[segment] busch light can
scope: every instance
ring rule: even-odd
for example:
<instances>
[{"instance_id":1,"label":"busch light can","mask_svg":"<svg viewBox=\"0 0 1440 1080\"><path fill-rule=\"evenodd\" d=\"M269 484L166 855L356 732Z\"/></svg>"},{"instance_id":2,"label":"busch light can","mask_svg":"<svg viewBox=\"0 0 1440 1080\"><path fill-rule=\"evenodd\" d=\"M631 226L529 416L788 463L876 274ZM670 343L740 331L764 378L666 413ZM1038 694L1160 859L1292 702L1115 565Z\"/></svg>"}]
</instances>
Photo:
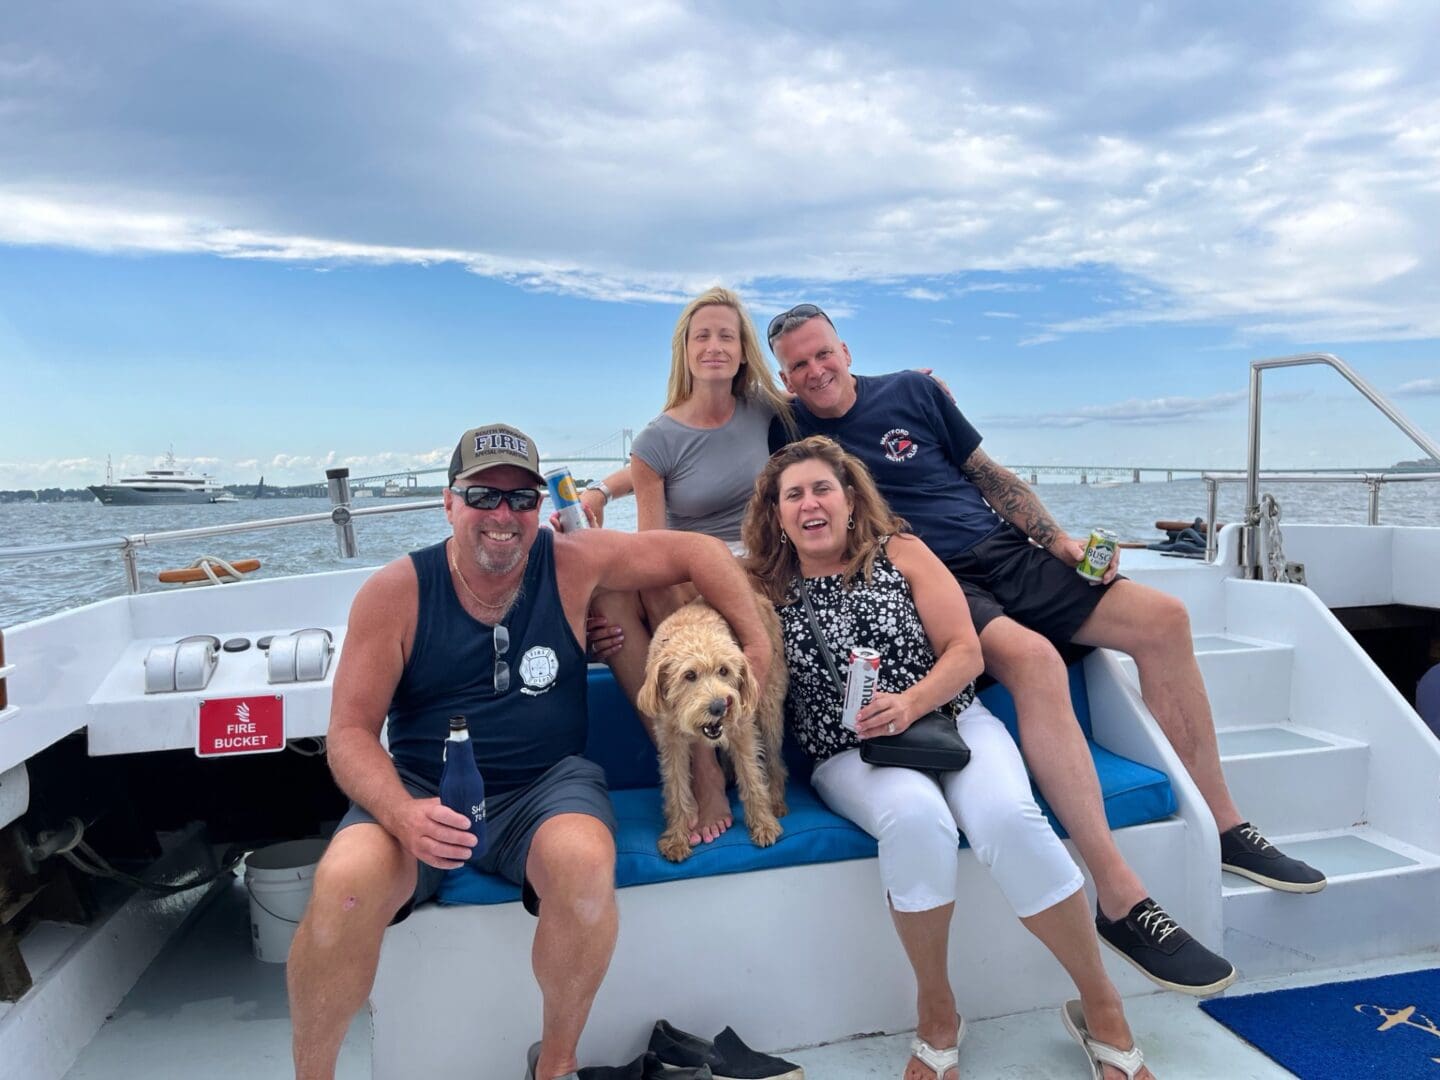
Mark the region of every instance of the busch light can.
<instances>
[{"instance_id":1,"label":"busch light can","mask_svg":"<svg viewBox=\"0 0 1440 1080\"><path fill-rule=\"evenodd\" d=\"M1092 585L1100 584L1113 562L1119 543L1118 535L1114 532L1106 529L1096 528L1091 531L1084 554L1075 571Z\"/></svg>"},{"instance_id":2,"label":"busch light can","mask_svg":"<svg viewBox=\"0 0 1440 1080\"><path fill-rule=\"evenodd\" d=\"M880 653L872 649L855 647L850 650L841 722L852 731L856 731L858 711L873 698L877 684L880 665Z\"/></svg>"},{"instance_id":3,"label":"busch light can","mask_svg":"<svg viewBox=\"0 0 1440 1080\"><path fill-rule=\"evenodd\" d=\"M547 471L544 475L552 503L558 515L561 532L571 532L587 528L589 524L578 496L573 478L569 469L564 466Z\"/></svg>"}]
</instances>

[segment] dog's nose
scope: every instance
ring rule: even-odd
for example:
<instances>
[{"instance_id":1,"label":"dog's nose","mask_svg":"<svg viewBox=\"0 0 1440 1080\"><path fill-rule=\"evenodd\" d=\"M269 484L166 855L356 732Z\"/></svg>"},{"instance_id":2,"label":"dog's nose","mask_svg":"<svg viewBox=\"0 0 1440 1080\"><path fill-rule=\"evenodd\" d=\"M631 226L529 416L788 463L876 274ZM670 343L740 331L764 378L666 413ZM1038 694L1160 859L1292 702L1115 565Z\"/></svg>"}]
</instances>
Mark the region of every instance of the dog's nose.
<instances>
[{"instance_id":1,"label":"dog's nose","mask_svg":"<svg viewBox=\"0 0 1440 1080\"><path fill-rule=\"evenodd\" d=\"M728 700L721 698L715 698L708 704L708 711L711 716L718 719L724 715L728 706Z\"/></svg>"}]
</instances>

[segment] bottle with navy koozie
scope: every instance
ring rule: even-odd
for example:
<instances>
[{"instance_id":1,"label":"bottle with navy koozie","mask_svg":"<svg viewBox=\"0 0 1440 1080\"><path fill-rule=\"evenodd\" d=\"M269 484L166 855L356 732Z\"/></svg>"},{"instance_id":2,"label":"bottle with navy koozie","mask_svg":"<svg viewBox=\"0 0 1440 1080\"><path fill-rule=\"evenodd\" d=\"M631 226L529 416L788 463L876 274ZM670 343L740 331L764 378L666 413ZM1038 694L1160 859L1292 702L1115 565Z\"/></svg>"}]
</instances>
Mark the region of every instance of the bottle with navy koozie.
<instances>
[{"instance_id":1,"label":"bottle with navy koozie","mask_svg":"<svg viewBox=\"0 0 1440 1080\"><path fill-rule=\"evenodd\" d=\"M454 716L449 719L449 734L444 746L443 765L439 788L440 799L445 806L466 816L470 822L470 830L477 840L471 858L484 854L487 847L485 790L483 780L476 763L465 716Z\"/></svg>"}]
</instances>

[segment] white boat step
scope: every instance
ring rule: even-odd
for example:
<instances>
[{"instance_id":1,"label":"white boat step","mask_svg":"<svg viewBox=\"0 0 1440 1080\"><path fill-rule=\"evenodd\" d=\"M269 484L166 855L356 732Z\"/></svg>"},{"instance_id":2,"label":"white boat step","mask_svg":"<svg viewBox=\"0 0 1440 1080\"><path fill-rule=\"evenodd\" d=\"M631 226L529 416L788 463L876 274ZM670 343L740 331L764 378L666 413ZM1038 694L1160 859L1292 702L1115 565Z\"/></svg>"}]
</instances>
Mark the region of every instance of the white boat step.
<instances>
[{"instance_id":1,"label":"white boat step","mask_svg":"<svg viewBox=\"0 0 1440 1080\"><path fill-rule=\"evenodd\" d=\"M1268 835L1310 833L1351 828L1364 820L1369 769L1369 746L1359 741L1297 725L1264 725L1255 727L1226 729L1216 733L1225 778L1235 801L1247 818Z\"/></svg>"},{"instance_id":2,"label":"white boat step","mask_svg":"<svg viewBox=\"0 0 1440 1080\"><path fill-rule=\"evenodd\" d=\"M1328 886L1318 894L1296 895L1271 890L1234 875L1222 874L1223 910L1225 926L1224 953L1246 978L1357 962L1440 947L1440 921L1434 918L1440 907L1440 856L1367 827L1314 834L1270 837L1277 847L1327 873Z\"/></svg>"},{"instance_id":3,"label":"white boat step","mask_svg":"<svg viewBox=\"0 0 1440 1080\"><path fill-rule=\"evenodd\" d=\"M1217 729L1286 723L1290 715L1293 647L1229 634L1201 634L1194 638L1196 657L1210 702ZM1138 687L1139 680L1135 662L1126 654L1116 653L1120 666Z\"/></svg>"},{"instance_id":4,"label":"white boat step","mask_svg":"<svg viewBox=\"0 0 1440 1080\"><path fill-rule=\"evenodd\" d=\"M9 720L19 713L19 706L8 705L0 711L0 724Z\"/></svg>"},{"instance_id":5,"label":"white boat step","mask_svg":"<svg viewBox=\"0 0 1440 1080\"><path fill-rule=\"evenodd\" d=\"M17 669L17 666L13 664L0 664L0 679L3 679L14 673Z\"/></svg>"}]
</instances>

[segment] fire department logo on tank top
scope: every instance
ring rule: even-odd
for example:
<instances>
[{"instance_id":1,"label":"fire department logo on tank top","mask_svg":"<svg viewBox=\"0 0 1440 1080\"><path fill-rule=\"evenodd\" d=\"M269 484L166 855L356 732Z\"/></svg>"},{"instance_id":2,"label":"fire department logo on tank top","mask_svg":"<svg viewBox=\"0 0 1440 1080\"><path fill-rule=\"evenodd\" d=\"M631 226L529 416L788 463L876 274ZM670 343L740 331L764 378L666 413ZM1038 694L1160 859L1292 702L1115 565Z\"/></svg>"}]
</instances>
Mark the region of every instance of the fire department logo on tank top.
<instances>
[{"instance_id":1,"label":"fire department logo on tank top","mask_svg":"<svg viewBox=\"0 0 1440 1080\"><path fill-rule=\"evenodd\" d=\"M914 457L918 450L918 445L911 437L907 429L898 428L889 430L881 439L886 458L894 462L902 462Z\"/></svg>"},{"instance_id":2,"label":"fire department logo on tank top","mask_svg":"<svg viewBox=\"0 0 1440 1080\"><path fill-rule=\"evenodd\" d=\"M532 646L522 657L519 667L520 676L525 685L521 689L521 694L535 696L548 692L558 675L558 657L554 650L545 646Z\"/></svg>"}]
</instances>

